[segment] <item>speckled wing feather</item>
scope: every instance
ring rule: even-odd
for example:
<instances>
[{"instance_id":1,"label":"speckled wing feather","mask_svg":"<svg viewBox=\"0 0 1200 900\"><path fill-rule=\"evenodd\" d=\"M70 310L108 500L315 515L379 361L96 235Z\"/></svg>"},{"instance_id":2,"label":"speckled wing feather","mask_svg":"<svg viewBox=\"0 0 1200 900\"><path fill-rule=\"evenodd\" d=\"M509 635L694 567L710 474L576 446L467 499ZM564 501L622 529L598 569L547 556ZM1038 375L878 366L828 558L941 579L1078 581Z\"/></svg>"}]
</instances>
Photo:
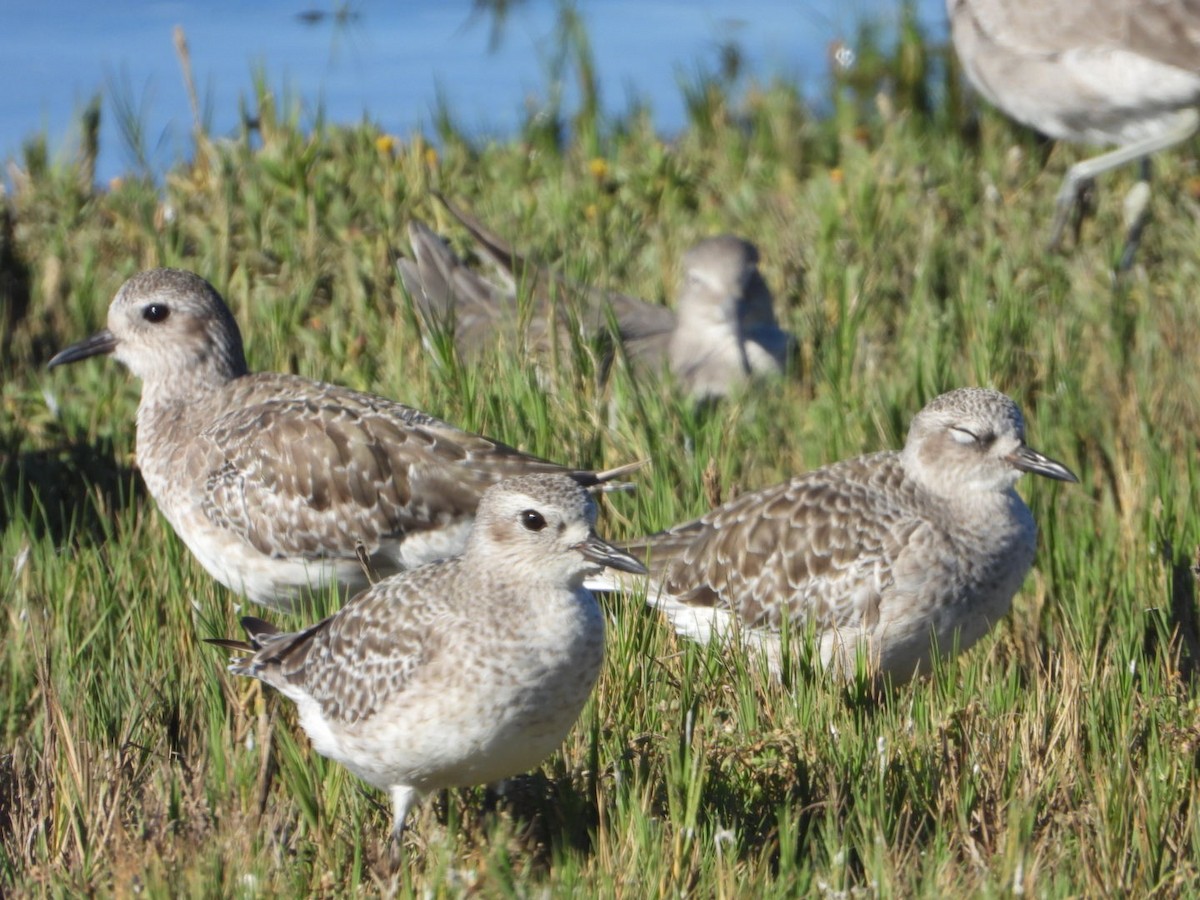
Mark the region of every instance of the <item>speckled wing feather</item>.
<instances>
[{"instance_id":1,"label":"speckled wing feather","mask_svg":"<svg viewBox=\"0 0 1200 900\"><path fill-rule=\"evenodd\" d=\"M469 434L402 404L328 385L317 390L286 375L262 373L241 379L245 402L230 402L228 412L207 428L189 448L190 466L201 453L208 472L202 509L211 522L240 536L266 555L311 558L353 558L356 542L372 555L386 539L457 521L472 514L482 491L502 478L520 473L564 471L561 467L483 437ZM597 481L589 472L569 472L584 485Z\"/></svg>"},{"instance_id":2,"label":"speckled wing feather","mask_svg":"<svg viewBox=\"0 0 1200 900\"><path fill-rule=\"evenodd\" d=\"M841 626L873 624L882 592L890 585L895 561L926 523L913 514L914 494L905 479L896 453L884 453L839 463L764 490L745 495L693 521L626 547L633 555L647 558L652 584L662 584L663 592L688 605L730 609L746 626L778 629L785 618L795 625Z\"/></svg>"},{"instance_id":3,"label":"speckled wing feather","mask_svg":"<svg viewBox=\"0 0 1200 900\"><path fill-rule=\"evenodd\" d=\"M298 633L256 632L258 619L243 620L257 649L253 657L235 662L233 672L259 678L283 691L296 687L317 702L326 718L346 726L370 718L384 704L402 694L412 675L446 647L447 629L428 627L434 618L446 614L442 596L458 587L461 559L436 568L439 597L432 593L427 569L414 570L361 593L336 614Z\"/></svg>"}]
</instances>

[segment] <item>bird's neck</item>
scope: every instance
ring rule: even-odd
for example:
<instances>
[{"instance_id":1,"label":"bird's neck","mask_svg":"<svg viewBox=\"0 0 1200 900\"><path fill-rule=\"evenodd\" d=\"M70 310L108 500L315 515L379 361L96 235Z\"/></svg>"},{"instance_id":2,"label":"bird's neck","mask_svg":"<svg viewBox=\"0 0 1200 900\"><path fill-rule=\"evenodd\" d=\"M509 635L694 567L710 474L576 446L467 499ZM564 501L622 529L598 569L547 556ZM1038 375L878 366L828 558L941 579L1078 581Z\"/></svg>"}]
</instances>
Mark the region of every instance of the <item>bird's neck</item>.
<instances>
[{"instance_id":1,"label":"bird's neck","mask_svg":"<svg viewBox=\"0 0 1200 900\"><path fill-rule=\"evenodd\" d=\"M155 435L189 429L197 430L211 421L227 401L232 385L246 373L237 375L209 367L181 373L168 378L155 378L144 381L137 416L139 451L145 442L155 440Z\"/></svg>"},{"instance_id":2,"label":"bird's neck","mask_svg":"<svg viewBox=\"0 0 1200 900\"><path fill-rule=\"evenodd\" d=\"M961 485L955 490L943 490L941 484L932 490L928 484L923 492L936 513L956 529L989 534L994 541L1001 541L1011 534L1023 533L1032 526L1032 517L1027 507L1013 487L999 489L994 486L973 488Z\"/></svg>"},{"instance_id":3,"label":"bird's neck","mask_svg":"<svg viewBox=\"0 0 1200 900\"><path fill-rule=\"evenodd\" d=\"M159 369L148 372L139 372L131 365L135 375L142 377L141 407L166 406L199 402L224 389L232 382L248 374L248 369L241 353L227 354L216 351L207 351L206 355L191 358L186 366L178 366L166 371Z\"/></svg>"}]
</instances>

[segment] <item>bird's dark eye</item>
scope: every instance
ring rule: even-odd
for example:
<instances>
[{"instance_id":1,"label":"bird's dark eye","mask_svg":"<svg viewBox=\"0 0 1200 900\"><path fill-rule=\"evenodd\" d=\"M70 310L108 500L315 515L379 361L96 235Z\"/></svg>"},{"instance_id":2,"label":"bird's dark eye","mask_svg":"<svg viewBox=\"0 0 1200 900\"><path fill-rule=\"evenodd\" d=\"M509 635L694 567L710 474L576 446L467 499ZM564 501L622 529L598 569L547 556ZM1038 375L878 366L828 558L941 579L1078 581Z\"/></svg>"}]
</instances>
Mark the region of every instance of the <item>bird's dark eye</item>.
<instances>
[{"instance_id":1,"label":"bird's dark eye","mask_svg":"<svg viewBox=\"0 0 1200 900\"><path fill-rule=\"evenodd\" d=\"M527 530L535 532L540 531L545 528L547 523L542 515L535 510L530 509L522 512L520 516L523 525Z\"/></svg>"},{"instance_id":2,"label":"bird's dark eye","mask_svg":"<svg viewBox=\"0 0 1200 900\"><path fill-rule=\"evenodd\" d=\"M148 321L152 323L160 323L167 319L170 313L170 309L167 305L159 303L152 303L144 307L143 312L143 317Z\"/></svg>"}]
</instances>

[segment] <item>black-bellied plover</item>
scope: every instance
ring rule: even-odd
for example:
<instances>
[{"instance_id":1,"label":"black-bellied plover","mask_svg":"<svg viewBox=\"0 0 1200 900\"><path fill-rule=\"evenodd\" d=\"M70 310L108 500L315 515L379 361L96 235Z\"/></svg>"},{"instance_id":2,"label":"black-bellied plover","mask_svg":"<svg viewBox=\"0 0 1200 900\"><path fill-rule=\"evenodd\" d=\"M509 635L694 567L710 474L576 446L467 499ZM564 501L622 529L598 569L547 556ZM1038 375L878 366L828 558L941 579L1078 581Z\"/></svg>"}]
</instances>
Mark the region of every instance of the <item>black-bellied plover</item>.
<instances>
[{"instance_id":1,"label":"black-bellied plover","mask_svg":"<svg viewBox=\"0 0 1200 900\"><path fill-rule=\"evenodd\" d=\"M144 382L137 417L137 462L150 492L169 522L207 571L232 590L266 606L288 610L307 589L321 590L334 583L351 592L369 584L363 560L380 576L460 552L482 491L503 478L526 473L566 472L585 486L606 482L630 467L599 473L569 469L526 454L491 439L463 431L421 411L381 397L285 374L248 371L237 323L216 289L196 275L182 270L153 269L134 276L118 291L109 309L108 328L54 356L50 367L110 353Z\"/></svg>"},{"instance_id":2,"label":"black-bellied plover","mask_svg":"<svg viewBox=\"0 0 1200 900\"><path fill-rule=\"evenodd\" d=\"M1119 268L1129 267L1143 226L1148 199L1149 155L1185 140L1200 130L1200 6L1191 0L1159 0L1147 3L1119 0L946 0L954 44L963 68L973 85L990 101L1013 118L1058 140L1119 147L1115 150L1072 166L1058 195L1051 245L1056 247L1082 187L1098 175L1134 160L1143 160L1143 177L1126 204L1129 229Z\"/></svg>"},{"instance_id":3,"label":"black-bellied plover","mask_svg":"<svg viewBox=\"0 0 1200 900\"><path fill-rule=\"evenodd\" d=\"M582 579L604 567L644 573L641 563L595 536L595 506L588 492L563 475L527 475L503 481L485 491L463 555L392 576L358 595L336 614L298 633L280 633L259 618L243 618L250 642L212 641L253 655L231 660L231 672L263 680L297 704L301 724L319 753L338 762L369 783L390 792L394 810L394 836L400 837L409 808L427 793L447 787L489 783L531 769L559 746L578 716L600 672L604 645L604 616Z\"/></svg>"},{"instance_id":4,"label":"black-bellied plover","mask_svg":"<svg viewBox=\"0 0 1200 900\"><path fill-rule=\"evenodd\" d=\"M965 388L936 397L913 419L903 451L873 454L823 467L776 486L740 496L695 520L623 546L650 568L646 601L663 610L679 633L698 641L729 640L737 630L750 646L763 648L772 667L780 665L781 633L786 629L801 647L810 629L819 643L813 650L825 666L852 672L860 647L874 671L900 683L928 667L935 645L943 655L970 647L1006 614L1034 558L1036 529L1032 515L1013 487L1024 471L1071 483L1078 480L1065 466L1026 446L1022 413L1011 399L994 390ZM588 583L599 589L642 584L646 580L602 575Z\"/></svg>"},{"instance_id":5,"label":"black-bellied plover","mask_svg":"<svg viewBox=\"0 0 1200 900\"><path fill-rule=\"evenodd\" d=\"M557 338L561 345L569 346L572 326L586 339L607 333L611 322L628 358L641 371L658 374L668 368L685 392L698 399L724 396L753 378L783 373L795 339L780 327L775 315L771 293L758 269L758 251L752 243L729 234L708 238L696 243L683 257L683 275L674 310L618 293L574 286L525 260L475 218L443 199L445 204L471 234L481 252L495 264L505 283L492 284L465 266L439 237L418 221L410 224L409 233L415 260L399 259L401 278L429 327L452 327L459 352L468 357L497 342L497 333L513 334L523 326L527 343L544 347ZM528 290L534 300L532 320L524 323L517 290Z\"/></svg>"}]
</instances>

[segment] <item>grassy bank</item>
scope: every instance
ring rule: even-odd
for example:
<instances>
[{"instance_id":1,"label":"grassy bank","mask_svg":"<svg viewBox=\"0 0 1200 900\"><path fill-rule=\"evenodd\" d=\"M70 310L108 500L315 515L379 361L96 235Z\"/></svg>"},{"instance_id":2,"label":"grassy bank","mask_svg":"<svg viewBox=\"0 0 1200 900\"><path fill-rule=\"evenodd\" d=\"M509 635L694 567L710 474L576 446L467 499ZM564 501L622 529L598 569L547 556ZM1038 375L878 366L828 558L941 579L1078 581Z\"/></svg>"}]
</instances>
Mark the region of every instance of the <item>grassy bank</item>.
<instances>
[{"instance_id":1,"label":"grassy bank","mask_svg":"<svg viewBox=\"0 0 1200 900\"><path fill-rule=\"evenodd\" d=\"M298 894L399 889L404 893L758 896L982 893L1185 895L1199 878L1200 718L1194 570L1200 540L1199 367L1200 218L1194 157L1175 153L1157 164L1154 215L1135 272L1115 291L1109 276L1121 244L1120 198L1133 173L1107 178L1080 245L1060 257L1043 253L1054 191L1076 151L1051 151L994 115L967 117L953 88L928 93L927 50L916 35L880 62L892 88L877 102L878 77L832 86L834 115L815 122L787 84L735 92L717 76L691 86L691 126L669 144L640 116L607 123L588 110L536 120L509 143L474 146L445 121L438 143L364 127L303 130L261 90L257 133L227 142L200 137L195 161L157 185L132 179L96 192L80 165L50 165L35 145L17 165L0 232L0 472L0 893ZM608 499L600 531L617 538L665 527L727 496L845 456L901 444L909 417L937 392L967 383L997 386L1023 405L1033 445L1072 466L1082 484L1021 483L1041 528L1037 560L1008 620L966 655L880 702L807 671L771 685L731 655L681 643L633 597L610 597L610 649L601 685L560 753L498 797L481 789L449 793L419 810L400 871L388 870L388 810L350 775L312 753L285 702L224 674L223 657L200 639L237 633L237 599L208 578L158 515L132 467L137 384L115 364L98 361L47 374L49 354L101 326L112 293L131 273L156 264L194 269L222 290L242 326L252 367L293 371L394 397L545 456L596 468L649 456L636 496ZM433 188L462 201L499 232L578 279L661 300L671 296L681 253L700 236L731 230L758 243L781 317L799 338L798 375L703 413L619 368L602 387L587 356L558 369L551 397L511 352L468 366L426 350L392 264L413 214L466 244L428 194Z\"/></svg>"}]
</instances>

